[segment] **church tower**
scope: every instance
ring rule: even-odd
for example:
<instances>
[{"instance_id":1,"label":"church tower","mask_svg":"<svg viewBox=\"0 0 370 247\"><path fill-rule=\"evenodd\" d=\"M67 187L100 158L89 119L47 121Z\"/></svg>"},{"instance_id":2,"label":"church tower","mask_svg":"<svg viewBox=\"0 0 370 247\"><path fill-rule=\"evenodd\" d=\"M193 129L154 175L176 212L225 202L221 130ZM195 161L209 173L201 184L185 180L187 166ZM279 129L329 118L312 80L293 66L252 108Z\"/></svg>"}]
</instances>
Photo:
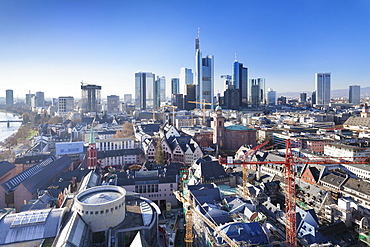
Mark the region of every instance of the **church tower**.
<instances>
[{"instance_id":1,"label":"church tower","mask_svg":"<svg viewBox=\"0 0 370 247\"><path fill-rule=\"evenodd\" d=\"M219 148L222 148L224 145L225 128L224 125L225 119L222 114L222 108L219 106L218 105L215 109L216 113L216 119L213 123L213 143L218 145Z\"/></svg>"},{"instance_id":2,"label":"church tower","mask_svg":"<svg viewBox=\"0 0 370 247\"><path fill-rule=\"evenodd\" d=\"M98 157L97 153L95 137L93 127L91 129L90 136L90 140L88 149L87 166L88 169L95 169L97 165L97 157Z\"/></svg>"},{"instance_id":3,"label":"church tower","mask_svg":"<svg viewBox=\"0 0 370 247\"><path fill-rule=\"evenodd\" d=\"M365 103L362 109L361 116L363 118L368 118L369 116L369 106Z\"/></svg>"}]
</instances>

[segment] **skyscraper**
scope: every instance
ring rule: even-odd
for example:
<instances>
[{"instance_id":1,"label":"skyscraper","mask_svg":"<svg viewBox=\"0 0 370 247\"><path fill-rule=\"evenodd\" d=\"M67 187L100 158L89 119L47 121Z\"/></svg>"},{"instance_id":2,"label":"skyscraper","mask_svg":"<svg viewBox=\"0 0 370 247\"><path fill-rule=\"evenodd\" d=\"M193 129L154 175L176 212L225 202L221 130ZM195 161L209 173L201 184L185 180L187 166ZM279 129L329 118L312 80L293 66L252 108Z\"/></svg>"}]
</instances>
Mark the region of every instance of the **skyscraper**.
<instances>
[{"instance_id":1,"label":"skyscraper","mask_svg":"<svg viewBox=\"0 0 370 247\"><path fill-rule=\"evenodd\" d=\"M305 103L303 102L307 102L307 94L305 92L301 92L303 93L300 93L300 102Z\"/></svg>"},{"instance_id":2,"label":"skyscraper","mask_svg":"<svg viewBox=\"0 0 370 247\"><path fill-rule=\"evenodd\" d=\"M26 93L26 104L27 106L31 106L31 102L32 98L36 95L35 94L31 94L30 91L27 95Z\"/></svg>"},{"instance_id":3,"label":"skyscraper","mask_svg":"<svg viewBox=\"0 0 370 247\"><path fill-rule=\"evenodd\" d=\"M193 76L194 76L192 70L187 68L184 68L184 67L180 69L179 82L180 80L180 88L181 92L179 93L184 93L186 85L195 83L192 81L194 81Z\"/></svg>"},{"instance_id":4,"label":"skyscraper","mask_svg":"<svg viewBox=\"0 0 370 247\"><path fill-rule=\"evenodd\" d=\"M315 76L315 80L316 100L316 104L321 105L327 105L330 103L331 83L331 74L329 73L316 73Z\"/></svg>"},{"instance_id":5,"label":"skyscraper","mask_svg":"<svg viewBox=\"0 0 370 247\"><path fill-rule=\"evenodd\" d=\"M361 90L359 85L351 85L353 86L349 86L349 103L358 104L360 104L360 90Z\"/></svg>"},{"instance_id":6,"label":"skyscraper","mask_svg":"<svg viewBox=\"0 0 370 247\"><path fill-rule=\"evenodd\" d=\"M272 90L274 89L268 88L267 93L267 105L276 105L277 98L276 97L276 91Z\"/></svg>"},{"instance_id":7,"label":"skyscraper","mask_svg":"<svg viewBox=\"0 0 370 247\"><path fill-rule=\"evenodd\" d=\"M165 102L166 100L166 80L165 76L161 76L163 77L159 77L160 95L160 102Z\"/></svg>"},{"instance_id":8,"label":"skyscraper","mask_svg":"<svg viewBox=\"0 0 370 247\"><path fill-rule=\"evenodd\" d=\"M7 90L6 91L6 105L9 106L13 105L14 103L13 90L9 89Z\"/></svg>"},{"instance_id":9,"label":"skyscraper","mask_svg":"<svg viewBox=\"0 0 370 247\"><path fill-rule=\"evenodd\" d=\"M132 103L132 94L124 94L124 102L127 103Z\"/></svg>"},{"instance_id":10,"label":"skyscraper","mask_svg":"<svg viewBox=\"0 0 370 247\"><path fill-rule=\"evenodd\" d=\"M200 49L199 40L199 34L197 39L196 37L195 47L196 53L196 63L195 76L195 80L197 87L197 102L207 102L213 104L214 96L214 59L212 55L209 55L202 59L202 54ZM201 108L201 104L196 107Z\"/></svg>"},{"instance_id":11,"label":"skyscraper","mask_svg":"<svg viewBox=\"0 0 370 247\"><path fill-rule=\"evenodd\" d=\"M108 96L107 97L107 112L110 113L118 113L119 111L119 109L120 97L116 95L110 95Z\"/></svg>"},{"instance_id":12,"label":"skyscraper","mask_svg":"<svg viewBox=\"0 0 370 247\"><path fill-rule=\"evenodd\" d=\"M154 74L150 72L137 72L139 73L135 73L135 108L138 110L144 110L149 108L153 108L154 104L155 74Z\"/></svg>"},{"instance_id":13,"label":"skyscraper","mask_svg":"<svg viewBox=\"0 0 370 247\"><path fill-rule=\"evenodd\" d=\"M82 94L81 101L81 109L85 112L100 112L101 110L101 89L102 87L97 85L87 84L81 83L81 96Z\"/></svg>"},{"instance_id":14,"label":"skyscraper","mask_svg":"<svg viewBox=\"0 0 370 247\"><path fill-rule=\"evenodd\" d=\"M256 79L251 79L250 82L250 102L252 105L253 106L257 106L264 105L265 103L265 79L263 78L258 78Z\"/></svg>"},{"instance_id":15,"label":"skyscraper","mask_svg":"<svg viewBox=\"0 0 370 247\"><path fill-rule=\"evenodd\" d=\"M248 103L248 68L242 66L244 65L235 60L233 64L233 84L235 88L235 89L239 89L239 106L242 107L246 107Z\"/></svg>"},{"instance_id":16,"label":"skyscraper","mask_svg":"<svg viewBox=\"0 0 370 247\"><path fill-rule=\"evenodd\" d=\"M179 78L171 78L171 92L172 96L174 94L180 94L179 83Z\"/></svg>"},{"instance_id":17,"label":"skyscraper","mask_svg":"<svg viewBox=\"0 0 370 247\"><path fill-rule=\"evenodd\" d=\"M44 92L38 91L37 93L36 91L35 100L35 106L38 107L43 107L45 103Z\"/></svg>"}]
</instances>

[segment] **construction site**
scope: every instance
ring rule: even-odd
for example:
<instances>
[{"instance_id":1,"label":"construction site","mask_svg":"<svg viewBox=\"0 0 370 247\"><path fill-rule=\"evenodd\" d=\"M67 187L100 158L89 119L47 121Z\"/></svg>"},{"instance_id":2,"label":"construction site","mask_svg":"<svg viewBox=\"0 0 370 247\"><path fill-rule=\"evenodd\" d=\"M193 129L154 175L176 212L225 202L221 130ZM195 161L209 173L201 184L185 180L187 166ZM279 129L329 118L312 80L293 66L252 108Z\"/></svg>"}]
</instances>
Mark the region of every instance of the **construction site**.
<instances>
[{"instance_id":1,"label":"construction site","mask_svg":"<svg viewBox=\"0 0 370 247\"><path fill-rule=\"evenodd\" d=\"M184 240L185 246L304 246L366 246L370 243L368 223L370 212L367 207L370 203L370 187L368 182L360 178L352 168L358 166L368 166L370 162L367 158L358 157L354 159L339 158L326 156L308 156L293 148L289 139L283 142L267 147L268 141L254 147L244 147L236 153L235 157L201 158L182 174L180 191L174 191L176 198L183 204L185 236ZM277 149L277 145L285 147Z\"/></svg>"}]
</instances>

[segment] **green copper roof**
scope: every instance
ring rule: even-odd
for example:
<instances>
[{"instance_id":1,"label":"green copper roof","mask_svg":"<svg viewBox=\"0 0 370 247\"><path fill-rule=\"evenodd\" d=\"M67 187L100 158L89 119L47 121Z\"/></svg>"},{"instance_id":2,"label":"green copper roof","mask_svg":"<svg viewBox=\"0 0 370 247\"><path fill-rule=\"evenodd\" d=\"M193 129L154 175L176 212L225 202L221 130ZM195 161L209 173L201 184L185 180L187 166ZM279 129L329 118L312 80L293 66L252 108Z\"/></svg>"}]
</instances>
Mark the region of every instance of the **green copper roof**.
<instances>
[{"instance_id":1,"label":"green copper roof","mask_svg":"<svg viewBox=\"0 0 370 247\"><path fill-rule=\"evenodd\" d=\"M253 130L251 129L241 125L230 125L232 126L227 126L226 129L229 130Z\"/></svg>"},{"instance_id":2,"label":"green copper roof","mask_svg":"<svg viewBox=\"0 0 370 247\"><path fill-rule=\"evenodd\" d=\"M92 126L90 134L90 142L89 143L91 144L96 143L95 138L95 136L94 131Z\"/></svg>"}]
</instances>

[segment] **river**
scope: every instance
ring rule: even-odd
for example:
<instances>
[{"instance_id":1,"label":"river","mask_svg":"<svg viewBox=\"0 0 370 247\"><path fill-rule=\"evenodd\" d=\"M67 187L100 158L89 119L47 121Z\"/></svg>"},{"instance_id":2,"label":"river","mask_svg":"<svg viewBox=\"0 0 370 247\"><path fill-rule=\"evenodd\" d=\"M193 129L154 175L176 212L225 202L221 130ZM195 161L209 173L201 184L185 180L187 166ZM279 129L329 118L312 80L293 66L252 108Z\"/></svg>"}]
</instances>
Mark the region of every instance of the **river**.
<instances>
[{"instance_id":1,"label":"river","mask_svg":"<svg viewBox=\"0 0 370 247\"><path fill-rule=\"evenodd\" d=\"M8 128L7 122L0 122L0 141L4 141L6 138L10 136L14 133L16 133L20 126L21 126L21 122L10 122L10 126ZM11 113L0 112L0 121L13 120L22 120L17 116L13 116L13 114Z\"/></svg>"}]
</instances>

